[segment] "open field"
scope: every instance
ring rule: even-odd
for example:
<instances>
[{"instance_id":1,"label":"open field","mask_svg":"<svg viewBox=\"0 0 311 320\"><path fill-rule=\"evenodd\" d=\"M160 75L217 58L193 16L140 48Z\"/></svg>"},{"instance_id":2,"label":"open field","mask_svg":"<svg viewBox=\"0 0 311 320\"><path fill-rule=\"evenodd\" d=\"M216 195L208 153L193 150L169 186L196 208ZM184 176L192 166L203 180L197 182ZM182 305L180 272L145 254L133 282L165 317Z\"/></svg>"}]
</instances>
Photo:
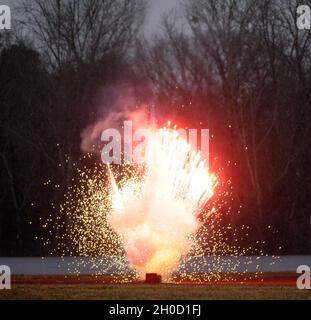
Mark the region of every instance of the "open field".
<instances>
[{"instance_id":1,"label":"open field","mask_svg":"<svg viewBox=\"0 0 311 320\"><path fill-rule=\"evenodd\" d=\"M68 274L68 266L72 261L61 261L57 258L42 259L38 258L1 258L0 263L11 265L12 271L12 290L0 290L0 299L102 299L106 300L113 299L149 299L153 300L170 299L201 299L205 300L214 299L311 299L311 290L298 290L296 286L297 275L296 271L297 265L311 262L311 256L297 256L295 257L281 257L275 265L270 258L263 257L260 270L263 272L258 276L252 272L244 273L244 263L250 271L252 269L246 258L240 258L241 262L238 270L243 273L228 273L224 272L218 281L209 281L206 277L207 273L198 274L194 277L184 278L175 277L175 281L180 282L179 284L173 282L153 285L147 284L134 278L130 275L126 277L117 274L113 276L105 274L98 276L91 275L91 263L80 268L81 276ZM224 279L231 279L229 282Z\"/></svg>"},{"instance_id":2,"label":"open field","mask_svg":"<svg viewBox=\"0 0 311 320\"><path fill-rule=\"evenodd\" d=\"M262 279L252 279L242 282L240 278L230 281L220 281L197 283L190 281L182 283L145 284L144 282L122 277L95 276L13 276L12 281L12 290L0 290L0 299L33 299L37 300L46 299L58 299L62 300L71 299L94 299L98 300L123 299L155 300L168 299L179 300L200 299L204 300L217 299L232 299L236 300L243 299L311 299L311 292L308 290L297 290L296 285L297 275L291 274L283 274L267 273L262 275ZM129 282L125 283L120 284L120 282Z\"/></svg>"},{"instance_id":3,"label":"open field","mask_svg":"<svg viewBox=\"0 0 311 320\"><path fill-rule=\"evenodd\" d=\"M236 300L245 299L298 299L311 300L311 292L308 290L298 290L294 284L285 285L277 284L273 285L267 284L262 284L242 285L238 284L184 285L165 284L157 285L135 284L94 284L92 285L72 284L14 284L11 290L4 290L0 291L0 299L34 299L38 300L45 299L97 299L101 300L120 299L130 299L149 300L174 299L178 300L197 299L207 300L214 299L232 299Z\"/></svg>"},{"instance_id":4,"label":"open field","mask_svg":"<svg viewBox=\"0 0 311 320\"><path fill-rule=\"evenodd\" d=\"M13 275L68 275L73 274L88 275L97 274L130 274L130 271L127 260L122 264L119 257L110 257L0 257L0 265L6 265L10 266ZM217 272L233 272L233 270L240 273L251 272L287 272L295 273L298 265L311 265L311 255L296 255L292 256L282 256L278 257L268 256L212 256L194 257L185 263L181 263L179 272L188 274L199 271L203 273Z\"/></svg>"}]
</instances>

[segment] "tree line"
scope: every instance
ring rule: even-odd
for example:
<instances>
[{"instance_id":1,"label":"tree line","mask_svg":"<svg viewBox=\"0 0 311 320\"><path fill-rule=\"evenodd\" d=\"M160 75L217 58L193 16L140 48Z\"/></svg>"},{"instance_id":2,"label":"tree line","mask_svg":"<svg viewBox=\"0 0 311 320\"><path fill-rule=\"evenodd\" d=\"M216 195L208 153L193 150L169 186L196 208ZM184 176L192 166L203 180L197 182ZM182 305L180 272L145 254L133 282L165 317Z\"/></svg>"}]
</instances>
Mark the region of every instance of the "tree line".
<instances>
[{"instance_id":1,"label":"tree line","mask_svg":"<svg viewBox=\"0 0 311 320\"><path fill-rule=\"evenodd\" d=\"M21 1L18 8L22 17L17 31L0 32L0 105L1 109L0 130L1 191L0 196L0 255L44 255L46 248L34 237L41 232L42 221L51 213L51 203L56 206L62 201L60 195L70 186L74 172L73 164L82 156L80 132L99 117L98 104L103 103L107 115L113 105L113 98L106 88L131 87L133 105L153 104L159 120L168 114L179 125L209 128L211 133L211 166L213 170L224 167L222 179L231 179L233 201L226 205L235 212L243 205L240 214L229 215L224 222L236 225L246 224L252 227L249 243L259 239L265 241L265 251L274 254L281 245L283 253L311 253L311 216L309 196L311 192L310 166L311 162L310 140L311 134L310 115L311 89L311 30L298 30L296 25L298 0L224 0L182 0L177 11L168 12L163 18L161 31L152 37L145 38L142 31L146 16L147 4L144 0L55 0L47 1L35 0L31 2ZM60 192L42 186L50 179L61 188ZM273 233L270 226L279 231Z\"/></svg>"}]
</instances>

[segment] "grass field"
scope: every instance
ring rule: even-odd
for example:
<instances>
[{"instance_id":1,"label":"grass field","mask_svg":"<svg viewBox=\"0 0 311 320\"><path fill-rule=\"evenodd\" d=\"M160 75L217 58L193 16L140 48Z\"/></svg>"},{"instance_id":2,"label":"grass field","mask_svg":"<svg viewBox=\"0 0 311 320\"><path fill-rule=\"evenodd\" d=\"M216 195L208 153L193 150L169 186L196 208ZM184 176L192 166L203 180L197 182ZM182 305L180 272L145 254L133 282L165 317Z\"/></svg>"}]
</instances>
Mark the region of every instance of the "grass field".
<instances>
[{"instance_id":1,"label":"grass field","mask_svg":"<svg viewBox=\"0 0 311 320\"><path fill-rule=\"evenodd\" d=\"M258 285L221 284L217 285L180 285L164 284L158 285L136 284L44 284L15 284L11 290L0 290L0 299L34 299L38 300L45 299L101 299L105 300L116 299L130 299L149 300L174 299L178 300L197 299L205 299L203 300L217 299L311 299L311 294L310 290L298 290L295 285L283 285L279 284L271 285L264 284Z\"/></svg>"},{"instance_id":2,"label":"grass field","mask_svg":"<svg viewBox=\"0 0 311 320\"><path fill-rule=\"evenodd\" d=\"M211 300L232 299L236 300L253 299L263 299L265 300L276 299L284 300L289 299L306 299L311 300L311 294L310 290L298 290L296 286L296 281L297 275L293 274L279 273L268 273L263 275L261 280L251 279L242 284L238 276L235 280L240 282L204 282L200 284L192 283L189 278L187 283L180 283L146 284L142 282L127 278L122 277L98 276L12 276L12 290L0 290L0 299L26 299L39 300L58 299L63 300L72 299L76 300L83 299L108 300L114 299L119 300L127 299L132 300L159 300L163 299L178 300L188 300L192 299ZM121 281L126 283L120 284Z\"/></svg>"}]
</instances>

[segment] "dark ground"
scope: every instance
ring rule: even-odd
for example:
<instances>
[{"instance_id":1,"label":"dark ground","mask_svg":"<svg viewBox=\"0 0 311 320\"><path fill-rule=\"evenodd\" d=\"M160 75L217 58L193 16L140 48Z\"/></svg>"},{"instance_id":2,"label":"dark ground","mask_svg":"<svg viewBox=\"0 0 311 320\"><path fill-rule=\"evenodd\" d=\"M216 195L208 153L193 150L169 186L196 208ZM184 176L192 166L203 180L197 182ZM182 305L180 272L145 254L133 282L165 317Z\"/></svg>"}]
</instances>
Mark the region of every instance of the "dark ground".
<instances>
[{"instance_id":1,"label":"dark ground","mask_svg":"<svg viewBox=\"0 0 311 320\"><path fill-rule=\"evenodd\" d=\"M12 276L12 290L0 290L0 299L24 299L37 300L58 299L62 300L73 299L92 299L101 300L120 299L157 300L166 299L181 300L200 299L205 300L232 299L236 300L253 299L262 299L266 300L275 299L298 299L311 300L311 294L310 290L298 290L296 286L296 279L297 275L283 274L274 275L268 274L264 274L263 281L253 279L247 281L243 284L239 282L216 282L199 284L190 282L179 284L174 283L152 284L146 284L142 282L132 283L113 283L116 278L106 277L72 276L68 277L52 276L35 277L23 276ZM124 282L128 279L122 279Z\"/></svg>"},{"instance_id":2,"label":"dark ground","mask_svg":"<svg viewBox=\"0 0 311 320\"><path fill-rule=\"evenodd\" d=\"M102 285L97 284L89 285L39 284L19 284L13 286L11 290L0 291L0 299L29 299L34 300L59 299L63 300L72 299L92 299L101 300L120 299L157 300L166 299L181 300L200 299L205 300L218 299L222 300L231 299L237 300L252 299L263 299L267 300L274 299L298 299L311 300L311 294L310 290L298 290L295 285L282 285L278 284L274 285L241 285L237 284L219 285L175 285L167 284L157 285L135 284Z\"/></svg>"}]
</instances>

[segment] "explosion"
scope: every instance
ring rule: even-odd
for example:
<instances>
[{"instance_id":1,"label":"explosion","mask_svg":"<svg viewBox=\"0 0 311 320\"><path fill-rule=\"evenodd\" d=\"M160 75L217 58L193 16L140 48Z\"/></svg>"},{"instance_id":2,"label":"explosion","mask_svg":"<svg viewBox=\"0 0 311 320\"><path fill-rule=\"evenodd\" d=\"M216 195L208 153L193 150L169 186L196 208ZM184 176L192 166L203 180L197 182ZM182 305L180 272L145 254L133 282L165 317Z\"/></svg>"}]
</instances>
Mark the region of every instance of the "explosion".
<instances>
[{"instance_id":1,"label":"explosion","mask_svg":"<svg viewBox=\"0 0 311 320\"><path fill-rule=\"evenodd\" d=\"M263 254L258 240L257 247L242 247L238 243L249 236L249 226L234 226L226 219L234 214L239 214L242 206L234 210L231 203L233 201L231 181L221 178L224 168L220 168L216 175L210 173L208 166L199 151L194 151L191 145L175 129L165 128L161 129L149 128L144 147L140 149L141 154L134 164L118 165L108 165L95 159L95 153L87 153L74 165L75 173L59 208L54 206L55 212L42 226L49 229L48 238L41 238L45 246L51 246L50 254L55 255L79 257L68 266L68 273L79 274L84 267L91 267L93 276L109 275L114 282L129 282L150 272L161 274L165 279L177 282L192 281L196 282L231 281L238 277L243 280L260 277L260 258ZM253 263L258 271L248 274L248 265ZM244 259L240 261L239 257L256 254L255 260Z\"/></svg>"},{"instance_id":2,"label":"explosion","mask_svg":"<svg viewBox=\"0 0 311 320\"><path fill-rule=\"evenodd\" d=\"M193 151L187 141L178 136L177 130L172 130L167 127L160 130L150 130L147 140L144 156L143 171L142 175L137 175L125 180L119 188L110 169L112 204L111 211L108 216L108 222L121 237L128 258L132 266L141 272L156 272L167 276L178 267L180 258L187 254L191 245L190 238L199 228L198 215L208 200L213 196L217 181L215 176L210 174L205 161L201 159L200 152Z\"/></svg>"}]
</instances>

